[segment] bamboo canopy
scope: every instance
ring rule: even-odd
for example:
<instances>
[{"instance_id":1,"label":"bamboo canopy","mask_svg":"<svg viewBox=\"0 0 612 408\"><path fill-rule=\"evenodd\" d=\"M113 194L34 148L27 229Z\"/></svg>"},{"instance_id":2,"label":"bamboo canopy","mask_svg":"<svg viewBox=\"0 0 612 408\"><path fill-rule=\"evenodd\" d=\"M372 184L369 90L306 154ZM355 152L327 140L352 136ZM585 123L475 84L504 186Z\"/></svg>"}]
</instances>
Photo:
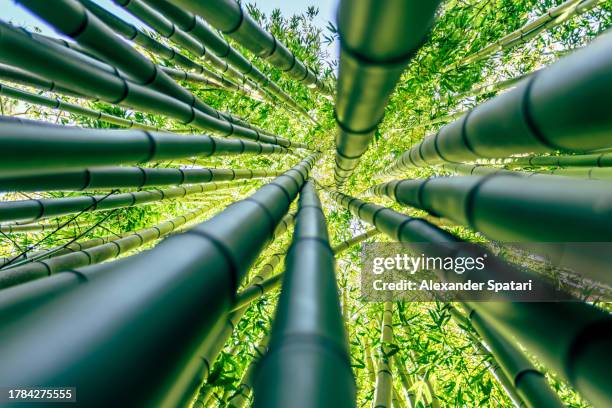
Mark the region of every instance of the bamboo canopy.
<instances>
[{"instance_id":1,"label":"bamboo canopy","mask_svg":"<svg viewBox=\"0 0 612 408\"><path fill-rule=\"evenodd\" d=\"M338 27L341 49L338 84L335 113L338 130L336 140L335 179L338 185L342 185L356 167L360 158L367 149L382 118L388 99L408 62L423 41L435 12L437 2L410 2L395 0L382 3L372 0L353 2L345 0L340 2L338 14Z\"/></svg>"},{"instance_id":2,"label":"bamboo canopy","mask_svg":"<svg viewBox=\"0 0 612 408\"><path fill-rule=\"evenodd\" d=\"M612 65L612 56L609 52L612 41L612 35L606 34L588 46L562 59L525 80L514 89L478 106L456 121L443 127L434 135L430 135L402 155L385 173L390 174L412 167L420 167L448 162L460 162L471 161L481 158L498 158L520 153L540 153L560 150L581 152L609 147L612 121L604 102L612 96L612 80L608 74Z\"/></svg>"}]
</instances>

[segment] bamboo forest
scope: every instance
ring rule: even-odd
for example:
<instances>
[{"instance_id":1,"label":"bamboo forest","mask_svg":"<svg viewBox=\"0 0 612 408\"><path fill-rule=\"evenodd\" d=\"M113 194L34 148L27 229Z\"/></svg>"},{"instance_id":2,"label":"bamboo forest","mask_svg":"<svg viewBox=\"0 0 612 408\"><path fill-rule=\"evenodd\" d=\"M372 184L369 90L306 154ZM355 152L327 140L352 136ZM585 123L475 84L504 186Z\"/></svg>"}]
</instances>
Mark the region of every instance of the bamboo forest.
<instances>
[{"instance_id":1,"label":"bamboo forest","mask_svg":"<svg viewBox=\"0 0 612 408\"><path fill-rule=\"evenodd\" d=\"M321 18L318 1L286 1L286 7L267 9L250 0L2 0L0 12L0 406L167 407L361 407L384 408L497 407L612 407L612 280L612 190L612 31L612 0L337 0L333 19ZM363 290L367 247L392 249L395 244L420 255L482 253L488 259L484 270L450 273L439 266L430 269L442 282L463 283L529 279L542 298L516 300L505 287L496 298L369 299ZM567 243L554 266L538 251L526 253L510 243ZM12 19L10 9L32 16L28 24Z\"/></svg>"}]
</instances>

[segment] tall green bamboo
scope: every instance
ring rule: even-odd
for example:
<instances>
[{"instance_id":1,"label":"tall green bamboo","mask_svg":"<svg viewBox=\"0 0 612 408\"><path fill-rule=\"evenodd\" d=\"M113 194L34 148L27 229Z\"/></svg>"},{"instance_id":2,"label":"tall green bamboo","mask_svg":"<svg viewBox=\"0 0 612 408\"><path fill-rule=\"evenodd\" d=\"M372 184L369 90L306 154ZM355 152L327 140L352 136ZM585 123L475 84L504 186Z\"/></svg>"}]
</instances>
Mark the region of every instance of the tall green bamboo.
<instances>
[{"instance_id":1,"label":"tall green bamboo","mask_svg":"<svg viewBox=\"0 0 612 408\"><path fill-rule=\"evenodd\" d=\"M332 95L332 90L317 77L316 73L296 57L294 53L281 43L271 34L259 26L248 13L243 10L241 5L234 0L212 0L204 2L189 0L179 0L175 3L191 12L202 17L214 27L236 41L259 57L264 58L271 64L291 77L320 92L325 95Z\"/></svg>"},{"instance_id":2,"label":"tall green bamboo","mask_svg":"<svg viewBox=\"0 0 612 408\"><path fill-rule=\"evenodd\" d=\"M58 98L51 98L35 94L11 87L4 84L0 84L0 94L7 97L58 110L68 112L72 114L89 118L129 128L135 128L147 130L162 130L159 128L128 119L108 114L104 112L98 111L65 101Z\"/></svg>"},{"instance_id":3,"label":"tall green bamboo","mask_svg":"<svg viewBox=\"0 0 612 408\"><path fill-rule=\"evenodd\" d=\"M553 175L594 180L612 180L612 168L588 167L581 167L559 168L550 170L524 171L514 171L496 167L474 164L445 163L439 166L443 170L453 173L457 173L463 175L478 175L485 176L491 174L503 174L527 177L538 177L541 175Z\"/></svg>"},{"instance_id":4,"label":"tall green bamboo","mask_svg":"<svg viewBox=\"0 0 612 408\"><path fill-rule=\"evenodd\" d=\"M400 204L418 208L481 232L493 239L508 242L533 242L531 250L551 255L558 265L569 268L583 275L608 284L612 283L609 268L612 256L603 243L612 242L612 221L610 211L604 210L594 211L593 203L612 203L612 194L607 181L579 180L548 175L525 178L504 172L483 176L446 177L392 181L372 187L370 191L379 195L385 195L396 200ZM592 243L588 245L563 244L580 242Z\"/></svg>"},{"instance_id":5,"label":"tall green bamboo","mask_svg":"<svg viewBox=\"0 0 612 408\"><path fill-rule=\"evenodd\" d=\"M486 46L476 53L472 54L461 60L448 66L444 72L481 60L500 51L503 51L523 43L536 36L542 32L556 26L560 25L575 16L583 13L597 6L600 0L568 0L563 3L549 10L540 16L528 22L520 28Z\"/></svg>"},{"instance_id":6,"label":"tall green bamboo","mask_svg":"<svg viewBox=\"0 0 612 408\"><path fill-rule=\"evenodd\" d=\"M612 328L612 318L609 313L593 306L579 301L555 302L514 302L510 301L484 302L468 301L468 305L479 313L483 319L505 336L513 336L550 369L558 373L589 401L596 406L606 406L612 403L609 391L611 384L605 367L612 363L612 356L606 352L612 342L608 334ZM418 218L412 218L389 209L354 198L333 190L328 190L331 197L339 204L364 221L373 225L382 232L399 242L403 242L417 251L429 251L421 243L433 242L450 244L461 241L456 237ZM484 274L472 270L461 275L453 272L435 271L442 280L458 282L485 282L490 279L525 281L531 278L534 290L541 294L556 297L558 292L553 286L526 272L497 258L484 248L478 248L479 254L487 253L487 267ZM436 251L434 256L440 256L440 252Z\"/></svg>"},{"instance_id":7,"label":"tall green bamboo","mask_svg":"<svg viewBox=\"0 0 612 408\"><path fill-rule=\"evenodd\" d=\"M121 130L89 129L41 125L45 122L28 121L21 124L3 124L0 128L0 149L4 156L0 163L2 175L8 177L40 174L46 171L61 171L79 169L89 166L105 166L123 164L133 164L193 157L205 157L215 155L264 154L287 153L287 149L279 146L241 140L216 138L205 135L189 136L176 135L164 132L153 132L137 130Z\"/></svg>"},{"instance_id":8,"label":"tall green bamboo","mask_svg":"<svg viewBox=\"0 0 612 408\"><path fill-rule=\"evenodd\" d=\"M109 238L106 243L78 251L53 257L45 260L35 261L19 266L5 265L0 271L0 290L6 288L49 276L64 271L100 263L107 260L116 258L147 243L152 242L169 234L177 228L197 218L211 207L207 206L172 219L158 225L121 236Z\"/></svg>"},{"instance_id":9,"label":"tall green bamboo","mask_svg":"<svg viewBox=\"0 0 612 408\"><path fill-rule=\"evenodd\" d=\"M265 335L258 345L254 347L254 356L245 370L235 391L227 401L226 408L246 408L252 401L251 395L253 387L253 379L257 365L262 356L266 354L268 350L268 337Z\"/></svg>"},{"instance_id":10,"label":"tall green bamboo","mask_svg":"<svg viewBox=\"0 0 612 408\"><path fill-rule=\"evenodd\" d=\"M262 100L262 97L251 90L220 75L184 56L180 52L161 43L133 25L126 22L100 6L88 0L79 0L85 7L114 31L128 41L132 41L151 53L164 59L175 63L184 69L191 71L196 71L198 75L189 73L159 65L160 69L175 79L184 80L197 78L198 82L213 86L240 92L254 99ZM33 33L29 34L37 39L43 38L55 42L91 56L90 52L74 43Z\"/></svg>"},{"instance_id":11,"label":"tall green bamboo","mask_svg":"<svg viewBox=\"0 0 612 408\"><path fill-rule=\"evenodd\" d=\"M91 211L102 211L117 208L121 208L178 198L210 191L233 188L239 188L247 184L249 180L237 181L239 182L206 183L190 185L185 187L179 187L115 194L67 197L59 198L35 199L7 201L0 202L0 221L34 221L45 218Z\"/></svg>"},{"instance_id":12,"label":"tall green bamboo","mask_svg":"<svg viewBox=\"0 0 612 408\"><path fill-rule=\"evenodd\" d=\"M468 337L471 343L473 349L478 355L482 357L489 372L502 388L516 408L524 408L525 404L517 392L514 383L501 368L496 359L483 343L482 339L475 333L468 320L454 307L450 307L451 315L463 331Z\"/></svg>"},{"instance_id":13,"label":"tall green bamboo","mask_svg":"<svg viewBox=\"0 0 612 408\"><path fill-rule=\"evenodd\" d=\"M57 222L53 223L39 223L17 224L0 224L0 231L4 233L18 233L39 232L43 232L51 230L55 230L61 228L83 228L89 225L84 223L74 222L63 223Z\"/></svg>"},{"instance_id":14,"label":"tall green bamboo","mask_svg":"<svg viewBox=\"0 0 612 408\"><path fill-rule=\"evenodd\" d=\"M46 91L51 91L74 97L82 97L82 95L67 88L63 87L48 79L36 75L14 66L4 64L0 64L0 79L23 85L29 86Z\"/></svg>"},{"instance_id":15,"label":"tall green bamboo","mask_svg":"<svg viewBox=\"0 0 612 408\"><path fill-rule=\"evenodd\" d=\"M208 52L206 45L202 43L188 33L185 32L164 16L143 2L138 0L112 0L116 5L122 8L149 26L163 37L175 43L188 51L192 54L206 61L219 71L240 83L245 84L253 89L258 89L258 85L244 76L243 74L236 70L214 54Z\"/></svg>"},{"instance_id":16,"label":"tall green bamboo","mask_svg":"<svg viewBox=\"0 0 612 408\"><path fill-rule=\"evenodd\" d=\"M0 192L7 191L51 191L55 190L70 191L79 191L97 189L128 188L139 188L155 186L193 184L263 178L280 176L283 172L278 170L254 169L230 169L208 168L195 169L181 168L114 167L96 167L82 170L46 173L12 177L0 177Z\"/></svg>"},{"instance_id":17,"label":"tall green bamboo","mask_svg":"<svg viewBox=\"0 0 612 408\"><path fill-rule=\"evenodd\" d=\"M304 110L296 102L275 83L266 76L256 67L241 54L232 47L222 36L218 34L212 29L198 16L166 0L143 0L148 4L161 12L169 19L179 26L183 30L193 36L215 53L219 57L224 59L239 71L253 80L263 88L282 101L299 110Z\"/></svg>"},{"instance_id":18,"label":"tall green bamboo","mask_svg":"<svg viewBox=\"0 0 612 408\"><path fill-rule=\"evenodd\" d=\"M612 167L612 153L595 153L597 154L573 155L545 156L533 156L507 159L502 163L506 166L512 167L516 166L521 167L537 167L541 166L564 167Z\"/></svg>"},{"instance_id":19,"label":"tall green bamboo","mask_svg":"<svg viewBox=\"0 0 612 408\"><path fill-rule=\"evenodd\" d=\"M477 312L468 307L468 318L471 325L474 329L483 339L492 351L496 361L504 371L505 375L511 380L511 384L524 403L530 408L549 407L565 407L556 392L551 388L542 372L535 367L515 344L502 336L484 320L480 316ZM454 315L458 313L454 308L450 310ZM462 315L458 314L457 318L460 322Z\"/></svg>"},{"instance_id":20,"label":"tall green bamboo","mask_svg":"<svg viewBox=\"0 0 612 408\"><path fill-rule=\"evenodd\" d=\"M253 407L319 407L323 406L350 407L355 406L355 385L349 358L344 326L342 321L334 271L334 257L328 242L327 229L320 202L312 183L306 183L301 191L293 241L286 258L286 271L270 338L269 351L259 362L254 381L255 398Z\"/></svg>"},{"instance_id":21,"label":"tall green bamboo","mask_svg":"<svg viewBox=\"0 0 612 408\"><path fill-rule=\"evenodd\" d=\"M159 13L145 2L138 0L114 0L115 4L120 5L154 29L163 36L190 50L194 54L203 56L215 61L214 65L223 71L232 73L232 76L248 84L255 89L260 89L259 84L253 81L229 65L214 54L207 53L206 48L207 44L201 41L196 37L184 31L163 15ZM281 92L271 92L283 102L285 106L290 107L308 119L311 119L307 111L296 103L294 100L285 93ZM266 95L265 91L261 90L262 95ZM174 7L180 10L176 5ZM272 88L275 90L280 88Z\"/></svg>"},{"instance_id":22,"label":"tall green bamboo","mask_svg":"<svg viewBox=\"0 0 612 408\"><path fill-rule=\"evenodd\" d=\"M342 185L357 166L359 159L366 151L382 118L389 98L406 65L424 40L437 5L437 1L420 2L416 1L390 0L383 2L372 0L353 1L342 0L338 12L338 28L341 50L336 102L336 119L338 130L336 138L335 179L338 185Z\"/></svg>"},{"instance_id":23,"label":"tall green bamboo","mask_svg":"<svg viewBox=\"0 0 612 408\"><path fill-rule=\"evenodd\" d=\"M375 408L391 408L393 381L393 376L391 371L390 354L392 350L390 346L393 344L393 328L392 324L393 302L384 302L383 316L381 320L379 360L378 358L376 381L374 397L372 407Z\"/></svg>"},{"instance_id":24,"label":"tall green bamboo","mask_svg":"<svg viewBox=\"0 0 612 408\"><path fill-rule=\"evenodd\" d=\"M612 34L604 34L586 47L564 58L524 80L514 89L496 97L476 107L458 120L441 128L438 133L427 137L402 155L385 173L392 173L413 167L420 167L447 162L459 162L472 161L482 158L498 158L520 153L538 153L562 150L582 152L609 147L612 133L612 119L605 105L612 96L612 78L608 74L612 67L612 55L609 51L612 41Z\"/></svg>"},{"instance_id":25,"label":"tall green bamboo","mask_svg":"<svg viewBox=\"0 0 612 408\"><path fill-rule=\"evenodd\" d=\"M114 35L102 22L83 8L72 11L77 14L85 10L85 14L81 15L91 17L92 32L78 37L79 39L91 39L93 44L106 44L102 51L108 51L111 57L117 57L113 62L117 62L119 67L127 69L144 83L150 80L142 76L150 75L159 78L159 85L155 86L173 96L151 89L157 82L141 85L119 74L107 71L109 66L68 48L49 43L42 43L5 24L0 24L0 61L20 65L28 70L56 82L81 94L88 95L113 104L126 105L147 112L162 114L187 125L210 131L217 136L232 136L288 146L307 148L304 144L294 143L286 139L275 136L271 137L250 129L234 125L221 116L217 111L200 101L162 72L160 75L158 67ZM46 8L51 4L40 0L30 0ZM62 14L54 15L63 22L68 22L67 17ZM108 44L99 40L103 38L110 41ZM75 0L62 0L72 4ZM110 45L117 43L117 48Z\"/></svg>"},{"instance_id":26,"label":"tall green bamboo","mask_svg":"<svg viewBox=\"0 0 612 408\"><path fill-rule=\"evenodd\" d=\"M228 312L237 286L272 235L275 227L283 217L305 181L318 155L312 155L246 199L233 204L214 217L182 234L171 236L151 250L119 261L78 270L80 279L87 279L88 283L77 290L57 293L64 275L60 274L3 291L3 298L22 299L31 295L29 302L45 302L43 306L26 315L12 316L15 320L2 324L3 346L0 352L3 368L0 372L0 384L72 384L79 389L79 403L91 406L108 406L118 400L127 405L160 405L177 406L187 403L197 388L197 374L204 368L198 352L208 336ZM51 287L55 288L53 299L41 300L36 295L36 291L48 291ZM95 279L88 279L90 273L96 273ZM110 303L109 292L114 294Z\"/></svg>"},{"instance_id":27,"label":"tall green bamboo","mask_svg":"<svg viewBox=\"0 0 612 408\"><path fill-rule=\"evenodd\" d=\"M397 354L392 357L392 361L394 364L404 392L405 399L409 408L413 408L415 404L415 398L414 391L412 391L413 384L406 371L406 367L399 358Z\"/></svg>"}]
</instances>

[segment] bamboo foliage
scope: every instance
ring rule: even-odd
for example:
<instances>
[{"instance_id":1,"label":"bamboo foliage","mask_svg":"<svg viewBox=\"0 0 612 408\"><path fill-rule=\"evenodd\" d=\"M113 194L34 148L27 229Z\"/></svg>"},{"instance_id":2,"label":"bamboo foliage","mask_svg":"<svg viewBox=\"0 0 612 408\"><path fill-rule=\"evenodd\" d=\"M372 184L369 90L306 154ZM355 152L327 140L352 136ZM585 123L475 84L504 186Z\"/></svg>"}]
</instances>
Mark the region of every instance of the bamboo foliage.
<instances>
[{"instance_id":1,"label":"bamboo foliage","mask_svg":"<svg viewBox=\"0 0 612 408\"><path fill-rule=\"evenodd\" d=\"M420 167L448 162L468 162L483 158L498 158L520 153L540 153L561 150L582 152L609 147L612 124L612 119L603 106L612 97L609 72L612 65L612 56L608 51L612 42L612 34L601 37L588 46L564 58L524 80L517 87L478 106L457 120L443 127L434 135L427 136L424 140L402 154L398 160L386 170L384 174L390 174L413 167Z\"/></svg>"},{"instance_id":2,"label":"bamboo foliage","mask_svg":"<svg viewBox=\"0 0 612 408\"><path fill-rule=\"evenodd\" d=\"M447 67L446 71L481 60L500 51L503 51L524 43L528 41L542 32L563 23L573 17L583 13L597 6L600 0L568 0L563 3L547 11L547 12L533 20L528 22L520 28L486 46L477 52L470 55L454 64Z\"/></svg>"},{"instance_id":3,"label":"bamboo foliage","mask_svg":"<svg viewBox=\"0 0 612 408\"><path fill-rule=\"evenodd\" d=\"M254 407L304 407L325 406L350 407L355 405L355 385L348 354L344 326L342 320L334 273L334 257L328 242L326 222L313 183L306 183L301 190L293 241L286 258L286 271L270 338L269 351L259 362L254 381Z\"/></svg>"},{"instance_id":4,"label":"bamboo foliage","mask_svg":"<svg viewBox=\"0 0 612 408\"><path fill-rule=\"evenodd\" d=\"M252 401L251 395L253 386L253 379L257 365L261 357L267 353L268 339L266 335L262 340L254 349L254 357L246 368L238 386L236 390L227 401L226 408L246 408Z\"/></svg>"},{"instance_id":5,"label":"bamboo foliage","mask_svg":"<svg viewBox=\"0 0 612 408\"><path fill-rule=\"evenodd\" d=\"M591 305L577 301L556 303L544 302L475 302L469 301L468 306L474 309L490 324L506 336L515 336L522 344L543 361L548 368L557 372L566 379L593 404L606 406L610 399L601 360L605 348L609 341L600 329L612 326L612 319L608 313ZM364 221L373 225L382 232L399 242L403 242L418 251L428 251L419 242L461 242L458 238L418 218L412 218L389 209L354 198L333 190L328 190L330 195L336 202ZM477 282L504 276L516 281L531 279L536 290L554 297L557 292L553 286L510 264L500 260L483 248L479 248L480 253L486 252L489 264L484 277L470 272L461 275L436 271L442 280L464 281L468 279ZM579 339L581 352L574 348L577 339ZM435 256L441 255L437 251Z\"/></svg>"}]
</instances>

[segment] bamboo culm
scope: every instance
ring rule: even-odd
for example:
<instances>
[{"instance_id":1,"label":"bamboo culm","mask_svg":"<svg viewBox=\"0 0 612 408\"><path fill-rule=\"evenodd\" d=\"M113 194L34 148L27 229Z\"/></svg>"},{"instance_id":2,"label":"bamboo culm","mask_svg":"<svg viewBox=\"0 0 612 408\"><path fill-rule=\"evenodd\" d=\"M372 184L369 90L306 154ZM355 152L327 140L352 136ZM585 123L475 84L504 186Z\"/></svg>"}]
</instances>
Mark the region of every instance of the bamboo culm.
<instances>
[{"instance_id":1,"label":"bamboo culm","mask_svg":"<svg viewBox=\"0 0 612 408\"><path fill-rule=\"evenodd\" d=\"M0 202L0 221L33 221L45 218L91 211L100 211L128 207L187 196L205 192L242 187L247 184L248 180L235 182L207 183L191 185L184 187L179 187L115 194L39 199L20 200Z\"/></svg>"},{"instance_id":2,"label":"bamboo culm","mask_svg":"<svg viewBox=\"0 0 612 408\"><path fill-rule=\"evenodd\" d=\"M405 67L425 38L438 3L437 1L419 2L396 0L381 2L374 0L363 0L359 2L344 0L340 2L338 13L338 30L341 48L336 103L336 118L337 126L335 167L334 174L337 185L341 186L352 173L360 159L367 149L382 118L389 98Z\"/></svg>"},{"instance_id":3,"label":"bamboo culm","mask_svg":"<svg viewBox=\"0 0 612 408\"><path fill-rule=\"evenodd\" d=\"M306 183L301 191L292 244L286 256L283 284L271 333L268 353L259 361L254 379L254 407L311 407L320 406L355 407L355 382L350 364L345 330L341 315L334 269L334 257L328 242L327 227L319 199L312 183Z\"/></svg>"},{"instance_id":4,"label":"bamboo culm","mask_svg":"<svg viewBox=\"0 0 612 408\"><path fill-rule=\"evenodd\" d=\"M263 178L280 176L283 172L279 170L253 169L232 169L210 168L195 169L183 168L112 167L98 167L66 172L43 173L25 176L9 177L0 177L0 192L7 191L79 191L96 189L139 188L155 186L195 184L213 182Z\"/></svg>"},{"instance_id":5,"label":"bamboo culm","mask_svg":"<svg viewBox=\"0 0 612 408\"><path fill-rule=\"evenodd\" d=\"M215 28L227 35L258 56L265 59L271 64L291 77L302 82L307 86L315 88L324 95L332 95L332 90L319 79L313 70L307 67L284 45L271 34L260 27L247 12L243 10L241 5L234 0L215 0L204 2L189 0L179 0L174 3L192 12L195 16L201 16Z\"/></svg>"},{"instance_id":6,"label":"bamboo culm","mask_svg":"<svg viewBox=\"0 0 612 408\"><path fill-rule=\"evenodd\" d=\"M258 154L272 154L289 152L286 148L274 145L233 139L224 139L201 135L185 136L168 133L137 130L122 130L88 129L72 127L46 126L43 122L28 121L18 124L4 124L0 128L0 149L5 155L0 164L0 170L4 176L8 177L40 174L46 171L62 171L94 166L124 165L176 159L217 155Z\"/></svg>"}]
</instances>

